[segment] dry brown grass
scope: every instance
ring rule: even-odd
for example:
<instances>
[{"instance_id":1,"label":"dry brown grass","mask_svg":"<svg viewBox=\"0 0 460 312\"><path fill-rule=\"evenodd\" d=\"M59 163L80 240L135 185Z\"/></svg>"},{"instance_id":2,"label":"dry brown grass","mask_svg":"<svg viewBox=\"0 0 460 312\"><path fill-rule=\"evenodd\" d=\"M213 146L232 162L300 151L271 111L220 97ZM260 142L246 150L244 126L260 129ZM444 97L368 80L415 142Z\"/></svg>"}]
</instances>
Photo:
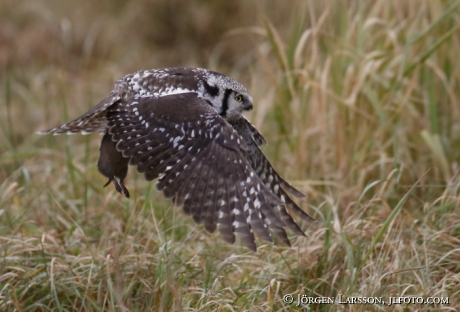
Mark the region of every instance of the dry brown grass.
<instances>
[{"instance_id":1,"label":"dry brown grass","mask_svg":"<svg viewBox=\"0 0 460 312\"><path fill-rule=\"evenodd\" d=\"M283 1L242 1L221 2L199 1L81 1L75 2L48 0L21 1L5 0L0 3L0 311L83 311L218 310L285 311L294 309L364 311L457 310L460 306L460 175L460 68L457 61L460 49L460 1L291 1L289 6ZM293 247L262 245L257 255L238 245L227 246L218 234L210 235L155 191L155 187L132 169L127 182L133 197L127 201L110 188L101 188L105 181L96 170L99 136L40 137L34 132L65 122L89 109L108 94L115 80L134 70L171 66L200 66L219 71L244 82L256 101L256 108L249 116L270 143L264 150L280 172L309 196L300 204L317 219L316 223L302 223L308 238L292 237ZM375 304L316 304L300 306L285 304L281 298L286 294L314 297L359 296L384 298L406 296L449 298L449 304L414 304L390 306Z\"/></svg>"}]
</instances>

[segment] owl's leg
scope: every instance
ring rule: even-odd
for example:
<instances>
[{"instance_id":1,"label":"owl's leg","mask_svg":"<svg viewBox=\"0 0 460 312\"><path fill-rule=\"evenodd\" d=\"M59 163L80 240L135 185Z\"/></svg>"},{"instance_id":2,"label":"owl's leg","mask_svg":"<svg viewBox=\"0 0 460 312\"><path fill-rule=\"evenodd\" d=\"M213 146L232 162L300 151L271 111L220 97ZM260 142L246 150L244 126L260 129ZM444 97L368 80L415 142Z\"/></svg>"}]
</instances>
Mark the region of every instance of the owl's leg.
<instances>
[{"instance_id":1,"label":"owl's leg","mask_svg":"<svg viewBox=\"0 0 460 312\"><path fill-rule=\"evenodd\" d=\"M112 181L112 179L109 179L105 185L103 185L104 188L108 186Z\"/></svg>"},{"instance_id":2,"label":"owl's leg","mask_svg":"<svg viewBox=\"0 0 460 312\"><path fill-rule=\"evenodd\" d=\"M119 183L119 187L122 189L120 190L117 189L117 191L118 191L122 194L124 194L128 199L130 196L129 191L127 189L124 184L124 179L120 179ZM115 178L114 181L116 181Z\"/></svg>"},{"instance_id":3,"label":"owl's leg","mask_svg":"<svg viewBox=\"0 0 460 312\"><path fill-rule=\"evenodd\" d=\"M109 179L107 183L103 186L104 188L110 184L112 181L118 193L125 195L128 199L130 196L129 192L126 188L122 179L121 178L119 183L115 178L111 178L113 179Z\"/></svg>"},{"instance_id":4,"label":"owl's leg","mask_svg":"<svg viewBox=\"0 0 460 312\"><path fill-rule=\"evenodd\" d=\"M114 178L110 178L107 183L103 186L104 188L110 184L112 181L117 191L118 192L122 194L124 194L124 190L125 188L123 184L123 190L122 188L116 179L113 177Z\"/></svg>"},{"instance_id":5,"label":"owl's leg","mask_svg":"<svg viewBox=\"0 0 460 312\"><path fill-rule=\"evenodd\" d=\"M125 158L122 158L123 162L119 162L123 164L117 166L117 171L114 175L119 178L119 185L117 184L120 189L117 188L117 191L125 195L127 199L128 198L130 197L129 192L125 186L124 181L127 175L128 169L127 163L129 159ZM114 177L114 183L117 183L116 179Z\"/></svg>"}]
</instances>

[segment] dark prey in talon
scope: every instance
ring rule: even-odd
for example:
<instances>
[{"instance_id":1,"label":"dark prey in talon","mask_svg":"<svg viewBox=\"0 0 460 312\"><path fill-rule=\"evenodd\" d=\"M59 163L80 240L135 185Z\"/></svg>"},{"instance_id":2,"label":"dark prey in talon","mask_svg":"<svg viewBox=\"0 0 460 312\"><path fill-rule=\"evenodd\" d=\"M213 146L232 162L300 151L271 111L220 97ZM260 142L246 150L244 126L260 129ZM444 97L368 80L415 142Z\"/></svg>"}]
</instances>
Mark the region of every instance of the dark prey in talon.
<instances>
[{"instance_id":1,"label":"dark prey in talon","mask_svg":"<svg viewBox=\"0 0 460 312\"><path fill-rule=\"evenodd\" d=\"M268 242L273 242L272 234L289 247L290 243L285 229L288 228L299 235L306 236L293 218L294 214L304 220L314 220L294 202L288 194L298 197L305 196L286 181L276 172L259 147L266 143L265 139L242 113L253 108L253 100L246 88L235 80L215 72L200 68L164 68L166 69L143 70L127 75L118 81L109 95L96 106L78 118L64 125L41 132L41 134L83 133L98 132L104 134L101 144L98 170L113 183L117 191L129 197L124 181L129 165L136 166L138 171L149 181L157 179L156 188L180 207L199 224L203 224L206 230L211 233L218 229L225 241L233 245L236 235L250 250L257 251L254 234Z\"/></svg>"},{"instance_id":2,"label":"dark prey in talon","mask_svg":"<svg viewBox=\"0 0 460 312\"><path fill-rule=\"evenodd\" d=\"M129 158L123 157L122 153L116 150L116 143L112 140L112 136L108 133L106 133L103 138L101 142L100 151L100 156L98 162L98 171L109 179L107 183L103 186L105 187L112 182L119 193L124 194L128 198L130 197L129 192L126 188L124 184L124 180L128 172L128 168ZM119 182L115 179L119 177Z\"/></svg>"}]
</instances>

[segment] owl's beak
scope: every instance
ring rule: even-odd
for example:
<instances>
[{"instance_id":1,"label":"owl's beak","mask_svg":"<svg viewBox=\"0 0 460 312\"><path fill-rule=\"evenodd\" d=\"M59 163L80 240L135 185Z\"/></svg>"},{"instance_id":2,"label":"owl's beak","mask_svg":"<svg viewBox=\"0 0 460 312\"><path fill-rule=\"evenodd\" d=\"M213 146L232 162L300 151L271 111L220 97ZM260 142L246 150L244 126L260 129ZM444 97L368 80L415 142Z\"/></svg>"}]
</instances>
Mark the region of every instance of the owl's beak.
<instances>
[{"instance_id":1,"label":"owl's beak","mask_svg":"<svg viewBox=\"0 0 460 312\"><path fill-rule=\"evenodd\" d=\"M245 102L243 105L243 109L246 111L252 110L253 108L253 106L251 102Z\"/></svg>"},{"instance_id":2,"label":"owl's beak","mask_svg":"<svg viewBox=\"0 0 460 312\"><path fill-rule=\"evenodd\" d=\"M248 95L246 99L244 101L242 106L245 111L248 111L253 109L253 101L252 97Z\"/></svg>"}]
</instances>

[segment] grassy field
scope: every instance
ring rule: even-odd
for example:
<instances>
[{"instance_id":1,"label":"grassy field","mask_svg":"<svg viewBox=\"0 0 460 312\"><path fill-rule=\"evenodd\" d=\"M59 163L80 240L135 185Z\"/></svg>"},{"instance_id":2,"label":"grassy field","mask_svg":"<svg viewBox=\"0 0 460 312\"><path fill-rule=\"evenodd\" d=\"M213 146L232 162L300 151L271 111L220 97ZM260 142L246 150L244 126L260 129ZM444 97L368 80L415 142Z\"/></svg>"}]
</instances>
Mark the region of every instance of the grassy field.
<instances>
[{"instance_id":1,"label":"grassy field","mask_svg":"<svg viewBox=\"0 0 460 312\"><path fill-rule=\"evenodd\" d=\"M457 311L460 305L460 1L423 0L325 1L219 1L192 0L122 1L1 0L0 5L0 311L280 311L301 310L328 311ZM100 135L41 136L34 133L73 119L102 100L111 91L114 81L135 70L173 66L197 66L219 71L246 84L255 101L255 108L248 116L270 142L263 150L280 173L308 196L298 203L318 221L300 223L307 235L306 239L290 233L292 248L259 242L258 253L249 252L239 241L233 246L225 243L218 233L211 235L185 215L131 167L127 182L132 198L128 200L117 193L96 170ZM389 297L412 297L444 299L428 305L419 302L388 305ZM386 303L350 304L343 301L359 297L382 298ZM342 294L342 303L307 302L309 298L336 298ZM293 295L293 303L284 302L285 295Z\"/></svg>"}]
</instances>

